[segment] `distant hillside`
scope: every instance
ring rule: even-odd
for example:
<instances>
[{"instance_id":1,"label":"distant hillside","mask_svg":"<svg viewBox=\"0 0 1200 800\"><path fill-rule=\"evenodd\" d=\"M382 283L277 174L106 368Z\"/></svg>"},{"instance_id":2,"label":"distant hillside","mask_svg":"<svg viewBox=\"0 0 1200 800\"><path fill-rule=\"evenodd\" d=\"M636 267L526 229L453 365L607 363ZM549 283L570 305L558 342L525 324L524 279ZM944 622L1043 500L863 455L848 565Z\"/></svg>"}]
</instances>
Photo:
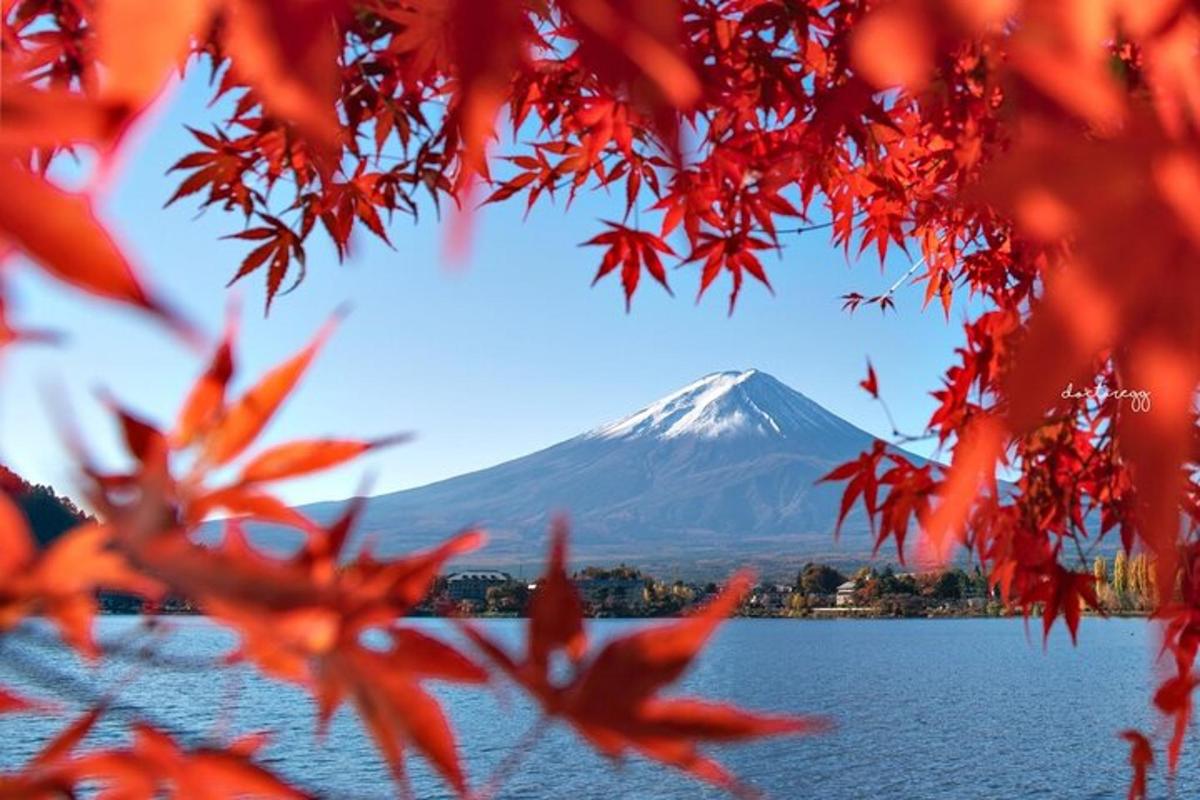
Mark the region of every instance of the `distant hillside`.
<instances>
[{"instance_id":1,"label":"distant hillside","mask_svg":"<svg viewBox=\"0 0 1200 800\"><path fill-rule=\"evenodd\" d=\"M44 546L74 526L88 518L70 499L58 495L50 486L30 483L6 467L0 464L0 490L13 499L24 513L39 546Z\"/></svg>"}]
</instances>

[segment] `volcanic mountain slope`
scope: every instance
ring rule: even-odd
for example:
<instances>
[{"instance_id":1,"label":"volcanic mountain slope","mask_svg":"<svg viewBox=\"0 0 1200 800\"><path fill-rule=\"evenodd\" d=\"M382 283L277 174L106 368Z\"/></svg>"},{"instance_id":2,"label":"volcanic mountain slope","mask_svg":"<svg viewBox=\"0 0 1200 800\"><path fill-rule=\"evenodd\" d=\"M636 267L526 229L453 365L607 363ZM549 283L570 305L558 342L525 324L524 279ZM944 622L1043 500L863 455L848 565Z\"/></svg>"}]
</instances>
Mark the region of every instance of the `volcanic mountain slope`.
<instances>
[{"instance_id":1,"label":"volcanic mountain slope","mask_svg":"<svg viewBox=\"0 0 1200 800\"><path fill-rule=\"evenodd\" d=\"M506 568L534 575L542 558L549 519L556 511L569 511L573 532L572 548L576 563L612 564L619 561L686 574L727 572L735 564L749 563L781 571L810 558L858 560L870 553L871 545L862 516L850 516L839 544L832 537L842 485L815 483L829 470L870 447L874 439L766 373L752 370L711 374L626 417L540 451L499 465L418 488L375 497L369 501L361 529L382 553L427 546L470 524L485 525L491 537L487 549L470 558L471 565ZM321 503L302 509L320 521L333 519L341 504Z\"/></svg>"}]
</instances>

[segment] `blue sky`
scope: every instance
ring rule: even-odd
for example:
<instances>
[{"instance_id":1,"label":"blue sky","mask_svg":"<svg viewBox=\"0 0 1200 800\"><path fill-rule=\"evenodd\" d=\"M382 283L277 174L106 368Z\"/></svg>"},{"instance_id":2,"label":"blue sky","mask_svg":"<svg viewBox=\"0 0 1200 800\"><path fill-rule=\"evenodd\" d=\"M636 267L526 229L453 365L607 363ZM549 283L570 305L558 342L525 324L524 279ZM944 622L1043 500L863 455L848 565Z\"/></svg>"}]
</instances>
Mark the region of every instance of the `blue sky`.
<instances>
[{"instance_id":1,"label":"blue sky","mask_svg":"<svg viewBox=\"0 0 1200 800\"><path fill-rule=\"evenodd\" d=\"M696 305L697 268L690 264L672 274L673 299L647 279L627 315L616 276L589 287L601 251L577 246L602 228L598 220L621 216L622 195L582 195L570 209L545 205L523 220L523 201L485 208L476 218L469 260L451 268L443 263L444 230L430 213L418 223L398 215L390 229L394 250L365 235L358 238L355 256L340 266L328 242L314 236L307 281L262 318L263 282L257 274L238 286L244 309L238 387L297 349L340 304L353 309L297 393L266 432L265 443L316 435L372 437L398 431L416 432L416 441L327 474L281 486L284 498L296 502L346 497L371 473L374 494L410 487L515 458L619 417L709 372L754 367L767 371L858 426L883 437L890 431L882 410L858 387L869 355L901 429L920 431L933 406L929 395L961 340L962 304L955 305L948 324L937 306L921 312L921 288L905 287L897 295L898 312L882 316L875 307L847 315L838 297L849 290L878 293L909 267L901 253L882 274L872 254L855 264L828 244L827 230L790 238L781 258L765 257L776 295L747 283L732 318L726 315L728 284L723 278ZM109 463L119 463L114 429L94 397L104 387L150 418L168 422L204 361L137 314L86 300L19 264L8 283L15 318L25 325L54 327L69 336L62 347L13 347L6 357L0 401L0 458L29 479L71 491L74 476L44 402L47 392L64 392L90 442ZM152 283L210 332L218 331L230 291L224 286L246 252L245 243L218 238L241 229L241 217L213 209L198 216L194 202L161 208L177 182L164 171L193 145L182 123L203 124L208 117L205 81L191 79L163 104L137 134L105 196L101 213Z\"/></svg>"}]
</instances>

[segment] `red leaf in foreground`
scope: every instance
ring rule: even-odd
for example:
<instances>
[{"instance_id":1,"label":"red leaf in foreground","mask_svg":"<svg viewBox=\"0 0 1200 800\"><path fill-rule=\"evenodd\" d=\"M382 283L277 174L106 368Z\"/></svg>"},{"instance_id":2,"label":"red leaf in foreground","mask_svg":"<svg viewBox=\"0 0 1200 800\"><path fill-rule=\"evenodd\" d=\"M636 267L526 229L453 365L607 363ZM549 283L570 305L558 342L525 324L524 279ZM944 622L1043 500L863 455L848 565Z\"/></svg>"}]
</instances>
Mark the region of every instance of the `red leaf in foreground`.
<instances>
[{"instance_id":1,"label":"red leaf in foreground","mask_svg":"<svg viewBox=\"0 0 1200 800\"><path fill-rule=\"evenodd\" d=\"M237 457L259 434L293 390L332 331L332 321L321 330L310 344L290 359L272 370L230 407L229 411L215 427L205 443L203 459L211 465L220 466Z\"/></svg>"},{"instance_id":2,"label":"red leaf in foreground","mask_svg":"<svg viewBox=\"0 0 1200 800\"><path fill-rule=\"evenodd\" d=\"M851 55L854 65L865 78L881 90L898 87L922 88L932 69L933 41L918 4L890 3L874 9L859 25L852 40Z\"/></svg>"},{"instance_id":3,"label":"red leaf in foreground","mask_svg":"<svg viewBox=\"0 0 1200 800\"><path fill-rule=\"evenodd\" d=\"M76 797L75 789L80 777L72 771L72 752L94 727L104 708L94 708L72 722L49 741L18 773L0 774L0 800L55 800L62 797Z\"/></svg>"},{"instance_id":4,"label":"red leaf in foreground","mask_svg":"<svg viewBox=\"0 0 1200 800\"><path fill-rule=\"evenodd\" d=\"M306 255L303 237L278 218L265 214L260 214L269 226L252 228L225 238L231 238L262 242L244 258L233 278L229 282L229 286L267 264L266 294L265 313L269 313L274 299L280 292L293 260L299 265L302 279L306 261Z\"/></svg>"},{"instance_id":5,"label":"red leaf in foreground","mask_svg":"<svg viewBox=\"0 0 1200 800\"><path fill-rule=\"evenodd\" d=\"M722 271L728 271L733 279L729 302L729 314L733 312L741 289L745 273L749 274L773 292L770 282L755 252L772 247L770 243L761 238L739 233L722 236L702 231L698 242L686 261L703 261L699 292L697 296L698 300Z\"/></svg>"},{"instance_id":6,"label":"red leaf in foreground","mask_svg":"<svg viewBox=\"0 0 1200 800\"><path fill-rule=\"evenodd\" d=\"M1043 607L1043 627L1044 639L1048 637L1054 622L1061 612L1074 644L1076 640L1083 606L1101 609L1096 593L1095 578L1092 574L1071 571L1054 562L1045 578L1022 596L1021 601L1027 607L1038 601Z\"/></svg>"},{"instance_id":7,"label":"red leaf in foreground","mask_svg":"<svg viewBox=\"0 0 1200 800\"><path fill-rule=\"evenodd\" d=\"M859 386L869 393L873 398L878 399L879 395L878 383L876 374L869 360L868 359L867 370L868 370L867 377L859 383Z\"/></svg>"},{"instance_id":8,"label":"red leaf in foreground","mask_svg":"<svg viewBox=\"0 0 1200 800\"><path fill-rule=\"evenodd\" d=\"M325 439L306 440L291 442L270 448L261 453L243 468L239 480L242 484L279 480L298 476L340 465L372 450L406 441L410 437L400 435L372 441Z\"/></svg>"},{"instance_id":9,"label":"red leaf in foreground","mask_svg":"<svg viewBox=\"0 0 1200 800\"><path fill-rule=\"evenodd\" d=\"M86 197L66 192L47 181L15 166L0 164L0 234L15 243L45 270L56 278L94 295L136 306L168 321L182 331L183 325L149 294L136 276L128 261L105 228L96 218Z\"/></svg>"},{"instance_id":10,"label":"red leaf in foreground","mask_svg":"<svg viewBox=\"0 0 1200 800\"><path fill-rule=\"evenodd\" d=\"M332 147L341 135L334 105L339 84L338 57L338 24L348 12L351 4L345 0L309 0L300 4L283 0L226 0L227 11L222 44L231 56L235 73L254 88L272 115L291 121L319 144Z\"/></svg>"},{"instance_id":11,"label":"red leaf in foreground","mask_svg":"<svg viewBox=\"0 0 1200 800\"><path fill-rule=\"evenodd\" d=\"M128 128L131 119L128 108L117 104L101 102L64 87L54 86L36 88L15 80L4 80L0 103L4 124L0 129L0 148L8 153L24 151L28 148L52 148L84 143L94 145L104 154L111 152ZM4 78L9 78L12 73L7 71Z\"/></svg>"},{"instance_id":12,"label":"red leaf in foreground","mask_svg":"<svg viewBox=\"0 0 1200 800\"><path fill-rule=\"evenodd\" d=\"M0 491L0 632L8 630L32 614L43 614L57 625L64 640L84 654L93 656L97 653L90 627L97 605L95 594L98 587L123 590L146 596L156 596L157 588L154 582L135 574L111 547L107 533L98 525L86 523L67 531L43 551L38 552L24 515L7 493Z\"/></svg>"},{"instance_id":13,"label":"red leaf in foreground","mask_svg":"<svg viewBox=\"0 0 1200 800\"><path fill-rule=\"evenodd\" d=\"M676 0L661 0L650 4L621 0L567 0L563 5L579 25L580 57L597 73L616 83L634 79L650 82L661 95L660 102L679 108L686 108L700 96L701 89L698 79L680 51L680 8Z\"/></svg>"},{"instance_id":14,"label":"red leaf in foreground","mask_svg":"<svg viewBox=\"0 0 1200 800\"><path fill-rule=\"evenodd\" d=\"M450 5L452 17L458 17L450 25L450 37L458 70L457 103L463 142L464 173L461 179L469 181L475 175L488 176L486 157L487 142L493 135L493 127L497 111L502 107L514 70L525 55L524 46L529 37L528 21L520 4L503 2L475 3L456 1Z\"/></svg>"},{"instance_id":15,"label":"red leaf in foreground","mask_svg":"<svg viewBox=\"0 0 1200 800\"><path fill-rule=\"evenodd\" d=\"M97 6L96 24L98 47L98 58L105 68L104 94L107 98L139 107L149 101L163 86L188 55L190 37L201 32L207 23L214 4L211 0L173 0L169 4L156 0L105 0Z\"/></svg>"},{"instance_id":16,"label":"red leaf in foreground","mask_svg":"<svg viewBox=\"0 0 1200 800\"><path fill-rule=\"evenodd\" d=\"M566 574L565 562L568 527L564 518L557 518L552 525L550 555L546 571L529 605L530 628L529 633L529 661L540 674L548 671L550 658L559 650L564 650L573 662L578 662L586 652L587 642L582 620L583 609L577 590Z\"/></svg>"},{"instance_id":17,"label":"red leaf in foreground","mask_svg":"<svg viewBox=\"0 0 1200 800\"><path fill-rule=\"evenodd\" d=\"M1154 696L1154 703L1162 713L1172 716L1174 720L1173 734L1168 746L1168 766L1173 773L1176 769L1183 742L1190 719L1193 705L1192 694L1200 680L1188 670L1167 680L1160 685Z\"/></svg>"},{"instance_id":18,"label":"red leaf in foreground","mask_svg":"<svg viewBox=\"0 0 1200 800\"><path fill-rule=\"evenodd\" d=\"M373 441L309 440L279 445L252 457L230 485L207 486L212 474L242 456L298 384L331 329L330 324L302 351L268 373L232 404L224 402L232 367L229 332L182 410L175 441L115 407L138 468L132 474L100 475L85 465L84 470L94 481L93 503L110 522L91 526L97 542L114 542L113 558L121 556L237 633L240 645L229 659L253 662L264 674L303 686L315 696L323 725L343 702L353 703L398 781L405 781L404 750L411 746L421 753L460 796L468 792L453 733L425 682L435 679L478 684L488 677L483 670L447 644L400 625L400 621L427 593L446 561L482 544L483 534L469 530L428 551L384 560L364 550L349 560L343 557L351 530L364 505L361 498L350 503L340 519L322 529L266 491L269 482L326 469L400 437ZM221 545L201 545L188 535L215 510L294 527L303 534L300 549L285 557L256 550L235 520L230 520ZM80 577L108 562L74 546L78 559L57 561L54 575L71 582L55 591L82 592ZM260 776L207 752L201 760L209 768L229 769L231 796L251 791ZM164 750L170 781L191 782L181 795L198 796L192 764ZM170 470L180 459L190 467L178 480ZM66 541L87 542L70 534L50 549L48 558ZM171 448L193 459L166 458ZM21 556L16 545L1 551ZM90 613L72 616L89 621Z\"/></svg>"},{"instance_id":19,"label":"red leaf in foreground","mask_svg":"<svg viewBox=\"0 0 1200 800\"><path fill-rule=\"evenodd\" d=\"M19 713L39 709L37 704L0 687L0 714Z\"/></svg>"},{"instance_id":20,"label":"red leaf in foreground","mask_svg":"<svg viewBox=\"0 0 1200 800\"><path fill-rule=\"evenodd\" d=\"M858 497L862 496L867 510L869 523L873 526L877 504L878 482L876 473L880 462L886 453L886 447L882 441L876 440L871 451L863 453L856 459L839 466L818 480L818 483L844 480L848 481L842 497L834 533L835 539L839 534L845 519Z\"/></svg>"},{"instance_id":21,"label":"red leaf in foreground","mask_svg":"<svg viewBox=\"0 0 1200 800\"><path fill-rule=\"evenodd\" d=\"M127 746L74 755L65 749L56 756L51 773L59 775L58 785L65 787L71 797L76 795L69 790L85 786L104 785L103 797L138 798L172 797L223 800L237 798L277 798L281 800L302 800L309 797L250 760L264 739L256 736L237 741L226 747L208 746L185 749L165 733L143 723L133 726L133 742ZM72 749L80 737L71 743Z\"/></svg>"},{"instance_id":22,"label":"red leaf in foreground","mask_svg":"<svg viewBox=\"0 0 1200 800\"><path fill-rule=\"evenodd\" d=\"M1143 734L1135 730L1125 730L1119 736L1130 743L1131 749L1129 762L1133 770L1133 774L1126 800L1146 800L1147 794L1147 773L1154 760L1153 750L1149 741Z\"/></svg>"},{"instance_id":23,"label":"red leaf in foreground","mask_svg":"<svg viewBox=\"0 0 1200 800\"><path fill-rule=\"evenodd\" d=\"M54 737L32 760L31 764L38 766L48 766L65 758L89 735L105 710L105 706L98 706L86 712L76 719Z\"/></svg>"},{"instance_id":24,"label":"red leaf in foreground","mask_svg":"<svg viewBox=\"0 0 1200 800\"><path fill-rule=\"evenodd\" d=\"M322 727L345 700L354 705L398 782L405 782L404 751L410 744L423 754L460 796L466 794L466 780L458 761L456 741L436 699L424 687L429 679L478 684L488 679L485 672L449 645L397 623L424 597L447 560L480 545L484 537L479 532L467 531L430 550L391 560L379 560L365 553L345 562L341 553L363 502L353 502L341 519L326 529L312 528L303 547L291 558L276 558L255 550L235 523L230 525L221 548L204 548L182 538L165 538L142 550L146 566L194 599L212 617L236 630L241 643L230 659L254 662L265 674L306 687L317 700ZM385 647L363 641L368 633L379 636Z\"/></svg>"},{"instance_id":25,"label":"red leaf in foreground","mask_svg":"<svg viewBox=\"0 0 1200 800\"><path fill-rule=\"evenodd\" d=\"M223 511L234 517L278 524L304 531L311 530L314 524L300 512L272 495L239 486L233 486L213 491L195 498L189 505L188 514L184 521L187 526L199 525L214 512Z\"/></svg>"},{"instance_id":26,"label":"red leaf in foreground","mask_svg":"<svg viewBox=\"0 0 1200 800\"><path fill-rule=\"evenodd\" d=\"M740 795L750 792L722 767L699 752L698 743L709 741L738 741L772 735L814 733L828 728L826 719L759 715L731 706L684 698L662 698L657 694L682 676L721 622L735 610L751 582L748 573L735 576L723 592L698 612L673 623L655 626L611 640L590 658L577 658L572 675L565 683L554 682L547 655L564 648L570 653L584 645L582 622L578 614L578 601L565 570L565 528L555 528L549 565L531 608L526 657L519 663L475 627L465 626L468 636L541 704L546 713L566 720L599 752L615 760L632 751Z\"/></svg>"},{"instance_id":27,"label":"red leaf in foreground","mask_svg":"<svg viewBox=\"0 0 1200 800\"><path fill-rule=\"evenodd\" d=\"M620 266L627 311L640 280L641 270L643 266L658 283L671 293L659 254L674 255L673 250L659 237L648 232L635 230L618 223L606 221L609 230L587 241L584 245L607 246L607 250L593 281L593 285Z\"/></svg>"},{"instance_id":28,"label":"red leaf in foreground","mask_svg":"<svg viewBox=\"0 0 1200 800\"><path fill-rule=\"evenodd\" d=\"M926 524L922 544L925 554L938 564L946 564L958 543L970 511L983 487L990 486L994 496L996 483L995 472L997 460L1002 456L1004 430L996 420L986 416L973 421L963 434L963 439L955 449L954 458L940 493L940 501L930 514Z\"/></svg>"},{"instance_id":29,"label":"red leaf in foreground","mask_svg":"<svg viewBox=\"0 0 1200 800\"><path fill-rule=\"evenodd\" d=\"M235 369L232 349L236 331L235 314L231 312L223 336L214 353L206 370L196 382L187 397L179 413L173 440L177 446L184 447L193 443L198 436L205 434L224 415L226 391Z\"/></svg>"},{"instance_id":30,"label":"red leaf in foreground","mask_svg":"<svg viewBox=\"0 0 1200 800\"><path fill-rule=\"evenodd\" d=\"M303 800L307 795L285 783L280 779L249 761L254 749L237 746L229 748L204 747L185 750L165 734L145 725L135 727L135 737L131 753L142 769L150 768L161 786L174 786L181 796L258 797Z\"/></svg>"}]
</instances>

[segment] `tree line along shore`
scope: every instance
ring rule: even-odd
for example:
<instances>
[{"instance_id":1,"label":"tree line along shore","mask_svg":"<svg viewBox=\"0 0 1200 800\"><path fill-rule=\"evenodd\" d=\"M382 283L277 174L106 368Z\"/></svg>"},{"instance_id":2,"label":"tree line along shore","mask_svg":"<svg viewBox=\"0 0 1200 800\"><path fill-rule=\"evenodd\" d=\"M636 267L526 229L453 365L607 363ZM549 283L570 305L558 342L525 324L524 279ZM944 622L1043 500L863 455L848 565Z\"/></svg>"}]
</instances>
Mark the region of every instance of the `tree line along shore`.
<instances>
[{"instance_id":1,"label":"tree line along shore","mask_svg":"<svg viewBox=\"0 0 1200 800\"><path fill-rule=\"evenodd\" d=\"M795 618L841 616L872 617L1001 616L1011 613L980 569L955 567L933 572L901 572L892 567L864 566L848 573L827 564L807 563L791 582L760 583L749 593L739 609L738 616ZM680 614L717 593L716 582L666 581L627 565L612 568L590 567L577 571L573 576L588 615L596 617L668 617ZM433 616L521 616L537 584L519 580L499 571L456 573L440 577L418 612ZM1113 615L1138 615L1147 613L1155 604L1154 570L1144 554L1130 558L1122 551L1112 560L1097 556L1092 565L1101 613Z\"/></svg>"},{"instance_id":2,"label":"tree line along shore","mask_svg":"<svg viewBox=\"0 0 1200 800\"><path fill-rule=\"evenodd\" d=\"M904 572L890 566L863 566L854 571L819 563L807 563L789 582L763 582L750 592L737 613L744 617L816 618L832 616L874 617L1001 616L1010 613L979 569L955 567L937 572ZM586 567L573 574L587 614L596 617L675 617L717 593L717 583L662 579L629 565L613 567ZM499 571L466 571L439 576L415 613L426 616L522 616L537 584ZM1154 569L1145 554L1130 557L1120 550L1114 558L1096 557L1091 568L1101 613L1112 615L1143 615L1153 609L1157 595ZM0 464L0 489L15 499L29 523L39 545L46 546L65 531L89 517L74 504L48 486L31 484ZM139 598L111 593L100 593L101 611L112 614L157 613L203 613L185 598L168 598L154 609L147 609Z\"/></svg>"},{"instance_id":3,"label":"tree line along shore","mask_svg":"<svg viewBox=\"0 0 1200 800\"><path fill-rule=\"evenodd\" d=\"M760 583L748 593L736 616L753 618L902 617L970 617L1003 616L1011 613L980 569L955 567L933 572L901 572L892 567L864 566L848 573L827 564L807 563L791 582ZM646 618L679 616L717 593L718 583L659 579L634 567L623 565L615 567L586 567L572 575L588 617ZM438 617L522 617L537 584L497 571L467 571L438 576L425 600L414 609L414 615ZM1092 565L1100 612L1110 615L1143 615L1153 608L1156 595L1154 571L1144 554L1130 558L1120 551L1113 560L1097 556ZM105 613L204 613L185 599L170 598L154 609L146 609L138 598L104 593L100 598Z\"/></svg>"}]
</instances>

